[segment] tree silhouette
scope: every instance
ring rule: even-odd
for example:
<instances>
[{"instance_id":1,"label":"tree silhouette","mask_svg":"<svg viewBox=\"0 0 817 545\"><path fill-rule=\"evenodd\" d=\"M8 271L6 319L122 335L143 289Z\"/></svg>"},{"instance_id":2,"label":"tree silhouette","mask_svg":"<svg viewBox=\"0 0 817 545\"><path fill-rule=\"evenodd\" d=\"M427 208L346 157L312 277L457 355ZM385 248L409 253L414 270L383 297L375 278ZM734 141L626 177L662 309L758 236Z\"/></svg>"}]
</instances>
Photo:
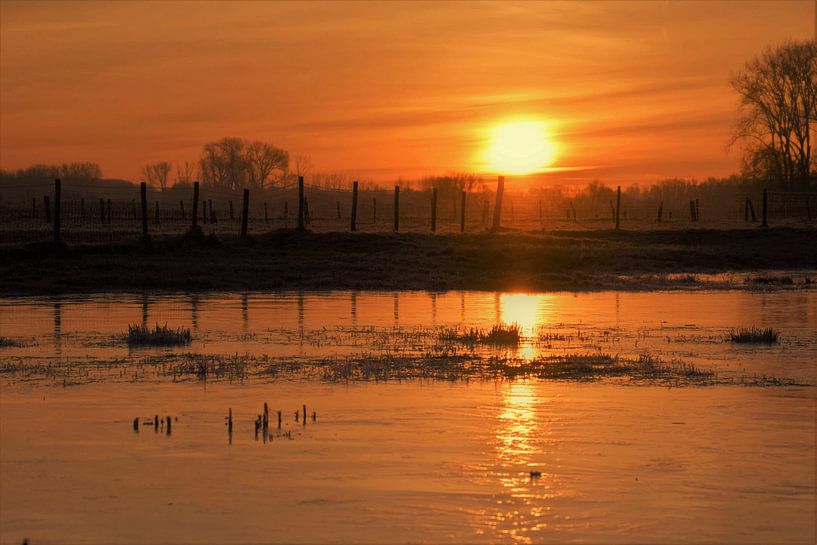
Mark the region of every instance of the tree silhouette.
<instances>
[{"instance_id":1,"label":"tree silhouette","mask_svg":"<svg viewBox=\"0 0 817 545\"><path fill-rule=\"evenodd\" d=\"M780 46L767 49L757 57L748 62L743 70L732 78L731 84L740 96L741 114L735 129L733 142L741 141L745 146L743 162L745 173L753 178L766 180L787 189L805 189L809 187L814 166L811 144L813 124L817 119L817 41L787 42Z\"/></svg>"}]
</instances>

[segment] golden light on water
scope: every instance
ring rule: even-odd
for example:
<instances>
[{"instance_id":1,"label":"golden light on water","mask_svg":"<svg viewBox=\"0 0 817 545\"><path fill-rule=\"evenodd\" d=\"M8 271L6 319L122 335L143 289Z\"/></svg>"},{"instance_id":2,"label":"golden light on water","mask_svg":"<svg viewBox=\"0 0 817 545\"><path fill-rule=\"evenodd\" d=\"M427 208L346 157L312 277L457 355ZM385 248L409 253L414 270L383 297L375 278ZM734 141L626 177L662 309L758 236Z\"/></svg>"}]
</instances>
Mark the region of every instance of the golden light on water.
<instances>
[{"instance_id":1,"label":"golden light on water","mask_svg":"<svg viewBox=\"0 0 817 545\"><path fill-rule=\"evenodd\" d=\"M502 294L499 303L500 303L501 321L508 324L517 324L523 329L525 334L531 335L539 324L541 308L545 295L519 293L517 294Z\"/></svg>"},{"instance_id":2,"label":"golden light on water","mask_svg":"<svg viewBox=\"0 0 817 545\"><path fill-rule=\"evenodd\" d=\"M483 153L482 162L487 169L494 172L506 174L523 175L542 171L553 164L558 148L545 121L527 119L502 122L488 129L486 146Z\"/></svg>"}]
</instances>

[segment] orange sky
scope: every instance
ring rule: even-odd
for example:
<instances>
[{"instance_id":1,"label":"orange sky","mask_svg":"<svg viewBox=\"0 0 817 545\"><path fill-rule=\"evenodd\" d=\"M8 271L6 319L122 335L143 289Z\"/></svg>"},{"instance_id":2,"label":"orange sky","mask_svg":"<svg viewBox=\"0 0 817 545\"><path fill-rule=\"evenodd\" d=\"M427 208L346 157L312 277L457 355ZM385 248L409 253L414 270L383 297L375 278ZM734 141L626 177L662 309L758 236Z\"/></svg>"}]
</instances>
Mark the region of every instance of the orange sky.
<instances>
[{"instance_id":1,"label":"orange sky","mask_svg":"<svg viewBox=\"0 0 817 545\"><path fill-rule=\"evenodd\" d=\"M725 149L737 102L728 85L729 75L765 46L790 38L810 38L814 31L814 1L793 2L401 3L156 2L2 2L0 14L0 166L9 170L39 162L98 161L106 176L136 180L145 162L195 160L203 143L225 136L264 139L295 153L309 154L316 169L380 180L478 168L487 129L507 118L545 120L559 149L549 181L580 184L595 178L620 184L676 176L728 175L738 169L738 154Z\"/></svg>"}]
</instances>

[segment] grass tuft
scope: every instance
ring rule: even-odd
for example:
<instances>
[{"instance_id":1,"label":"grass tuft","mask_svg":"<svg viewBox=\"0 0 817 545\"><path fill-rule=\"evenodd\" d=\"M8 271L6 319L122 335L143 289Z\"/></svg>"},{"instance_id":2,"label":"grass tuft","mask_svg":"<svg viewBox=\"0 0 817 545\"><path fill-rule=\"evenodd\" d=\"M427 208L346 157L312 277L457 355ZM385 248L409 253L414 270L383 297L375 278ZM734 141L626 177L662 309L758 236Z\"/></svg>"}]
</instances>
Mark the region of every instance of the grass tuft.
<instances>
[{"instance_id":1,"label":"grass tuft","mask_svg":"<svg viewBox=\"0 0 817 545\"><path fill-rule=\"evenodd\" d=\"M170 328L165 324L163 327L158 324L152 329L151 329L144 324L140 325L128 325L127 344L132 345L163 346L183 345L192 342L192 337L189 329L181 327L177 329Z\"/></svg>"},{"instance_id":2,"label":"grass tuft","mask_svg":"<svg viewBox=\"0 0 817 545\"><path fill-rule=\"evenodd\" d=\"M748 344L776 344L779 340L779 332L772 328L767 328L761 329L754 326L750 328L742 328L730 331L727 335L727 340L733 343Z\"/></svg>"},{"instance_id":3,"label":"grass tuft","mask_svg":"<svg viewBox=\"0 0 817 545\"><path fill-rule=\"evenodd\" d=\"M7 337L0 336L0 348L9 347L16 347L20 346L20 344L12 339Z\"/></svg>"},{"instance_id":4,"label":"grass tuft","mask_svg":"<svg viewBox=\"0 0 817 545\"><path fill-rule=\"evenodd\" d=\"M446 342L455 342L463 344L475 344L479 343L500 346L516 346L522 341L522 332L520 326L515 324L495 324L488 330L477 328L462 329L452 328L444 330L440 335L440 340Z\"/></svg>"}]
</instances>

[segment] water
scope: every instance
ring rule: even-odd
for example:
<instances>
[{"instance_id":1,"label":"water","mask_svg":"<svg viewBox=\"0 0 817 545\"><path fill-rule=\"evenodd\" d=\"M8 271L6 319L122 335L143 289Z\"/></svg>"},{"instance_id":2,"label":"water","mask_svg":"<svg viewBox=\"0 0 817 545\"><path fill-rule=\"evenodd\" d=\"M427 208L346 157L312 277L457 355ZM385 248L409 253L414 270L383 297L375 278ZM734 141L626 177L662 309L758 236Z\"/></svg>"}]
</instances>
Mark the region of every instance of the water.
<instances>
[{"instance_id":1,"label":"water","mask_svg":"<svg viewBox=\"0 0 817 545\"><path fill-rule=\"evenodd\" d=\"M139 379L83 375L69 388L56 376L0 374L0 541L113 543L410 542L552 542L675 543L815 542L815 387L809 386L764 387L730 386L668 388L649 384L525 380L509 381L407 381L335 383L292 376L228 381L173 380L152 375ZM150 356L182 353L267 355L272 363L361 353L422 352L435 342L438 328L517 322L526 336L519 348L479 348L489 353L525 358L552 353L654 354L665 360L679 359L728 376L771 374L814 385L817 360L817 293L811 291L721 292L497 294L491 293L324 293L180 295L144 298L132 295L0 300L0 334L25 344L0 350L0 362L103 363L132 366ZM185 348L129 349L120 339L128 324L145 321L192 328L195 341ZM780 329L780 345L744 347L722 341L729 328L753 325ZM253 421L265 402L283 413L282 429L256 439ZM176 417L170 434L143 425L134 433L131 421L156 415ZM305 402L318 418L295 421L294 414ZM223 420L231 407L236 422L231 437Z\"/></svg>"}]
</instances>

